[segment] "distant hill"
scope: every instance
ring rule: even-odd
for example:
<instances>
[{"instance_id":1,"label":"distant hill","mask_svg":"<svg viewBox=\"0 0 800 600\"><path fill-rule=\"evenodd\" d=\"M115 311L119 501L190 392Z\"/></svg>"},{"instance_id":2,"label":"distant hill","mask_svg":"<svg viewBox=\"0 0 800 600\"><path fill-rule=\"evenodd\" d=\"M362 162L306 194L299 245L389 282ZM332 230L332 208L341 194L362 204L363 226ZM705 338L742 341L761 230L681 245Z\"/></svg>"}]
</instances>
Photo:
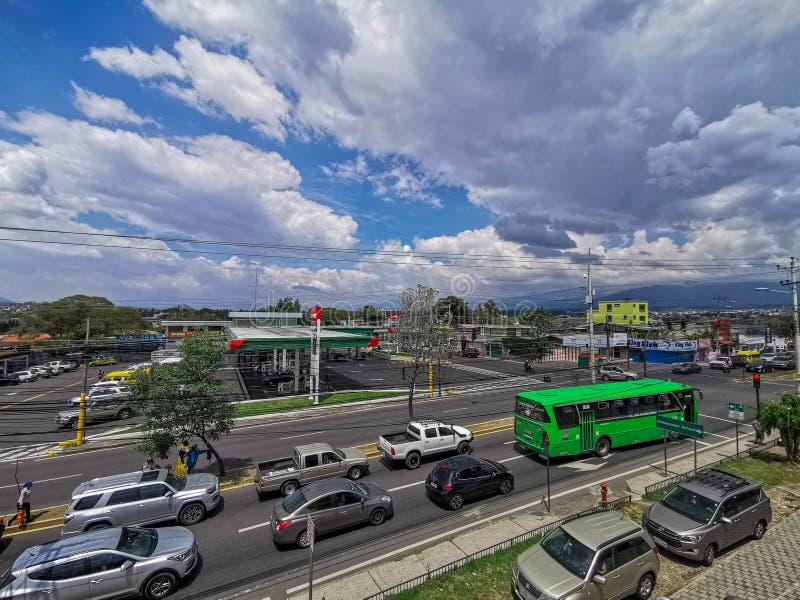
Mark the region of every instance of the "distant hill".
<instances>
[{"instance_id":1,"label":"distant hill","mask_svg":"<svg viewBox=\"0 0 800 600\"><path fill-rule=\"evenodd\" d=\"M9 305L16 304L16 302L9 300L5 298L0 297L0 305Z\"/></svg>"}]
</instances>

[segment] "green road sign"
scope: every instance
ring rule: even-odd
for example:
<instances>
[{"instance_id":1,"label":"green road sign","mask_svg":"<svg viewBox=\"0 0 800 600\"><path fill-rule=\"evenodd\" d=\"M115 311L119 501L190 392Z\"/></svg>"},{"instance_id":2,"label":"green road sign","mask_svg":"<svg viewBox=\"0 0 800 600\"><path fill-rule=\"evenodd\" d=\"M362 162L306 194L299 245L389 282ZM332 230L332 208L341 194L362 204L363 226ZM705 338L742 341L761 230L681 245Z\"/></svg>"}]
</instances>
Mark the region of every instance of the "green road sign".
<instances>
[{"instance_id":1,"label":"green road sign","mask_svg":"<svg viewBox=\"0 0 800 600\"><path fill-rule=\"evenodd\" d=\"M739 403L728 403L728 409L729 411L740 412L744 412L744 405Z\"/></svg>"},{"instance_id":2,"label":"green road sign","mask_svg":"<svg viewBox=\"0 0 800 600\"><path fill-rule=\"evenodd\" d=\"M656 415L656 424L657 428L675 432L679 434L694 438L701 439L704 437L703 426L699 424L678 420L674 418L658 415Z\"/></svg>"}]
</instances>

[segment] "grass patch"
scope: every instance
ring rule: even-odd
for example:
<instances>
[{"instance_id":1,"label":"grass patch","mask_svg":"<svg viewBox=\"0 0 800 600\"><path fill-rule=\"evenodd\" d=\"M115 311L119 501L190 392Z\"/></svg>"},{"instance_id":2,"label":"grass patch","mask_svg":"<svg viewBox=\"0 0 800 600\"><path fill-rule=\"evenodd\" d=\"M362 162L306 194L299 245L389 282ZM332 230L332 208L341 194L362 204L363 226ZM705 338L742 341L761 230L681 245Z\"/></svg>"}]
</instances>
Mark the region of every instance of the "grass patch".
<instances>
[{"instance_id":1,"label":"grass patch","mask_svg":"<svg viewBox=\"0 0 800 600\"><path fill-rule=\"evenodd\" d=\"M772 486L788 484L800 484L800 468L790 462L783 456L767 453L751 457L726 461L719 469L741 476L756 480L768 486Z\"/></svg>"},{"instance_id":2,"label":"grass patch","mask_svg":"<svg viewBox=\"0 0 800 600\"><path fill-rule=\"evenodd\" d=\"M634 521L636 523L641 523L644 510L651 504L647 503L648 504L637 502L627 502L616 508L615 510Z\"/></svg>"},{"instance_id":3,"label":"grass patch","mask_svg":"<svg viewBox=\"0 0 800 600\"><path fill-rule=\"evenodd\" d=\"M237 409L234 418L246 417L307 409L313 406L312 402L306 397L297 397L278 400L271 400L237 405ZM364 391L360 392L335 393L325 397L321 397L319 406L331 406L345 403L403 395L403 391Z\"/></svg>"},{"instance_id":4,"label":"grass patch","mask_svg":"<svg viewBox=\"0 0 800 600\"><path fill-rule=\"evenodd\" d=\"M429 581L420 586L391 596L392 600L440 600L444 598L456 598L460 600L507 600L510 596L510 592L513 562L521 552L538 543L539 537L487 556L476 559L451 572Z\"/></svg>"}]
</instances>

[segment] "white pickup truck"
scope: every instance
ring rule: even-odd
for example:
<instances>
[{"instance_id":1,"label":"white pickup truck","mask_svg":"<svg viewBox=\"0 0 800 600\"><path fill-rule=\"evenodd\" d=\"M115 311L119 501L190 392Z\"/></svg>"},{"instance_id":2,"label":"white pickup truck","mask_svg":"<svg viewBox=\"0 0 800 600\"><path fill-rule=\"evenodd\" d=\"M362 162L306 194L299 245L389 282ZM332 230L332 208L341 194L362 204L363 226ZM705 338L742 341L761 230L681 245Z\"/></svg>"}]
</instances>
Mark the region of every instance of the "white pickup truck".
<instances>
[{"instance_id":1,"label":"white pickup truck","mask_svg":"<svg viewBox=\"0 0 800 600\"><path fill-rule=\"evenodd\" d=\"M422 457L449 452L456 452L460 454L467 454L471 452L471 442L475 437L469 429L455 425L448 425L434 420L410 421L405 431L385 434L379 436L379 448L386 460L393 464L403 462L408 469L415 469L420 466Z\"/></svg>"}]
</instances>

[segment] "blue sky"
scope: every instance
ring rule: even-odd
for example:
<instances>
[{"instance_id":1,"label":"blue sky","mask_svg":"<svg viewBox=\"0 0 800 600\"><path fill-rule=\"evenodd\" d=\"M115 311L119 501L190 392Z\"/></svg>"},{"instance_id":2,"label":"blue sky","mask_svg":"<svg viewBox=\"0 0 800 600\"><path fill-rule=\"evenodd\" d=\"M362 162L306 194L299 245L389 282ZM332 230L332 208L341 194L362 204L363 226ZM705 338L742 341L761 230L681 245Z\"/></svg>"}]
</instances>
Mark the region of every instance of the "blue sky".
<instances>
[{"instance_id":1,"label":"blue sky","mask_svg":"<svg viewBox=\"0 0 800 600\"><path fill-rule=\"evenodd\" d=\"M195 4L181 0L96 3L3 2L0 9L0 203L7 226L46 230L4 235L31 243L0 242L0 297L46 299L73 293L101 294L120 301L246 298L256 270L272 295L297 295L305 302L391 300L406 286L422 283L476 302L487 297L545 298L547 290L580 288L583 256L592 247L599 282L621 286L727 277L751 278L798 250L799 74L793 61L800 47L800 18L790 1L632 2L612 4L596 0L566 5L553 1L492 3L380 3L358 0L283 3L252 0ZM270 249L192 245L192 254L174 243L91 237L98 232L270 244ZM125 249L41 243L45 240L126 245ZM52 273L53 259L66 267Z\"/></svg>"}]
</instances>

